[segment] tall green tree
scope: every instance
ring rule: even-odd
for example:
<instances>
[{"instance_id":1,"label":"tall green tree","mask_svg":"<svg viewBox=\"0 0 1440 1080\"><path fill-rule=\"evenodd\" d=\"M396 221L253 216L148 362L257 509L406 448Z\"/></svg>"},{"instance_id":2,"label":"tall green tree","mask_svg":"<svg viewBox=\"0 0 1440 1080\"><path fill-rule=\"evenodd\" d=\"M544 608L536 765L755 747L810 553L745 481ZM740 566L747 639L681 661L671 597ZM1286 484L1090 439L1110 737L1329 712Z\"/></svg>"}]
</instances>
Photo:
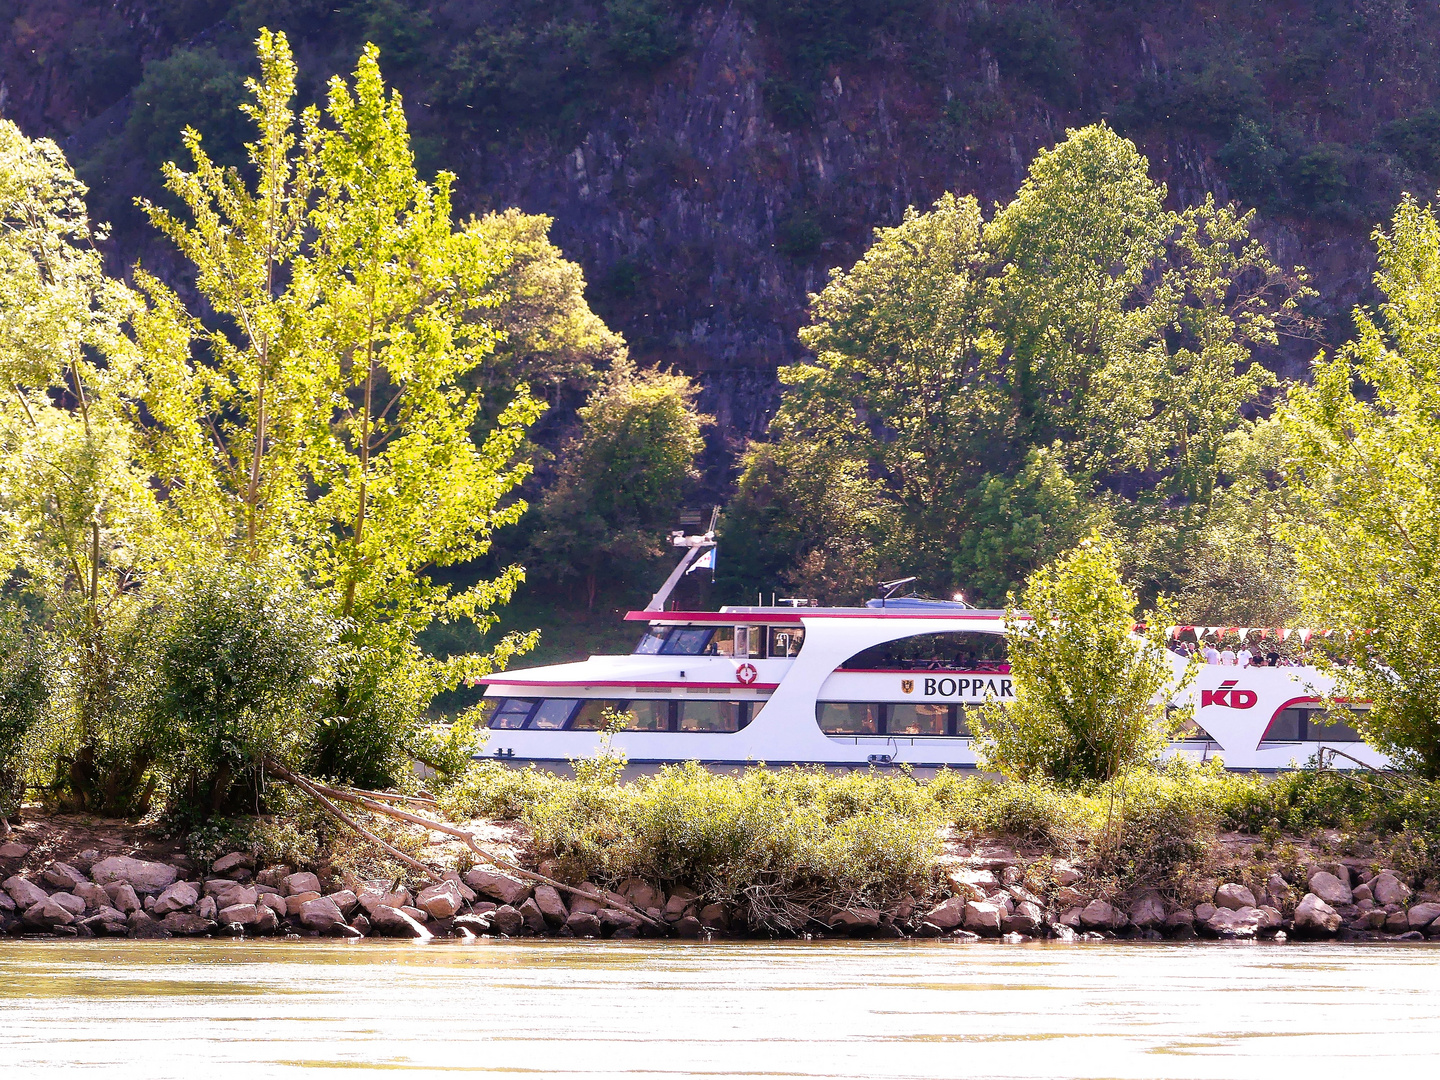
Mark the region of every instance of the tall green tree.
<instances>
[{"instance_id":1,"label":"tall green tree","mask_svg":"<svg viewBox=\"0 0 1440 1080\"><path fill-rule=\"evenodd\" d=\"M1357 336L1336 354L1316 358L1313 386L1294 389L1285 418L1291 440L1290 478L1302 515L1290 527L1307 615L1322 625L1345 628L1356 636L1350 647L1352 664L1336 671L1348 695L1372 703L1357 722L1368 740L1388 752L1397 763L1433 779L1440 776L1440 657L1440 343L1440 226L1434 209L1406 196L1387 231L1375 232L1379 261L1376 283L1386 299L1375 312L1356 310Z\"/></svg>"},{"instance_id":2,"label":"tall green tree","mask_svg":"<svg viewBox=\"0 0 1440 1080\"><path fill-rule=\"evenodd\" d=\"M1105 781L1155 757L1173 730L1174 718L1167 718L1168 698L1181 687L1173 655L1165 648L1163 625L1170 620L1167 606L1141 617L1135 595L1122 580L1119 555L1112 544L1093 537L1031 577L1020 600L1020 608L1007 611L1007 638L1016 699L1010 707L989 703L979 711L978 749L985 766L1025 780L1042 777L1064 782ZM1134 631L1138 617L1150 628L1142 635Z\"/></svg>"},{"instance_id":3,"label":"tall green tree","mask_svg":"<svg viewBox=\"0 0 1440 1080\"><path fill-rule=\"evenodd\" d=\"M663 554L662 537L675 522L688 485L696 476L695 461L703 446L701 427L713 421L694 407L698 389L686 376L636 368L625 360L617 362L580 412L581 430L560 452L556 479L540 507L541 527L534 546L546 572L560 580L577 576L584 584L587 605L593 605L601 580L626 582Z\"/></svg>"},{"instance_id":4,"label":"tall green tree","mask_svg":"<svg viewBox=\"0 0 1440 1080\"><path fill-rule=\"evenodd\" d=\"M1180 520L1212 497L1220 473L1221 447L1272 380L1250 355L1297 319L1303 281L1275 265L1252 235L1253 217L1209 201L1178 212L1165 208L1166 189L1148 178L1148 163L1132 144L1103 125L1071 131L1059 145L1038 155L1016 197L986 222L975 200L946 195L927 214L909 210L899 227L878 230L870 250L811 299L810 322L800 333L814 358L782 372L783 399L770 435L777 445L809 444L805 453L789 448L765 458L775 487L774 463L818 454L837 461L829 472L869 478L870 509L855 520L884 520L877 562L923 575L931 584L998 601L1029 572L1068 548L1093 527L1129 518L1124 502L1159 507ZM1104 486L1138 492L1125 500L1101 497ZM788 571L792 581L812 552L805 549ZM732 514L727 531L747 512L743 499Z\"/></svg>"},{"instance_id":5,"label":"tall green tree","mask_svg":"<svg viewBox=\"0 0 1440 1080\"><path fill-rule=\"evenodd\" d=\"M431 571L487 552L494 531L517 520L525 504L509 497L529 469L520 452L526 430L541 408L519 384L478 443L472 436L483 406L474 375L492 354L499 334L487 316L508 253L478 229L454 227L448 173L428 184L416 174L401 99L382 83L377 50L366 47L351 83L333 79L323 117L318 110L292 111L296 70L284 35L260 32L260 78L248 83L252 101L242 106L258 131L247 150L254 186L210 161L195 131L184 134L194 170L166 163L166 184L187 208L184 216L147 203L149 216L194 265L199 292L219 318L201 321L155 278L141 277L151 305L136 327L152 376L134 425L189 546L260 562L278 556L295 559L349 625L353 660L339 682L332 710L339 720L401 732L437 690L492 669L532 640L525 634L508 635L489 652L437 660L425 656L414 639L433 620L471 619L484 630L524 575L517 565L459 592L431 578Z\"/></svg>"}]
</instances>

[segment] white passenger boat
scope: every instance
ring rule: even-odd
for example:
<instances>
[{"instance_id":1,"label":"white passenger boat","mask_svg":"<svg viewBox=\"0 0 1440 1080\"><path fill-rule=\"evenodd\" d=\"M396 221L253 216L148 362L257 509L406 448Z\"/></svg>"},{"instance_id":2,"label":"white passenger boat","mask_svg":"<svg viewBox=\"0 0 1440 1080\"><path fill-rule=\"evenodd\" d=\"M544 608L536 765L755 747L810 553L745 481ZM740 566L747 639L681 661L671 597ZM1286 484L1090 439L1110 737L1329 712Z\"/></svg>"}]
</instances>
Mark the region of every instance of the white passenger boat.
<instances>
[{"instance_id":1,"label":"white passenger boat","mask_svg":"<svg viewBox=\"0 0 1440 1080\"><path fill-rule=\"evenodd\" d=\"M715 612L648 610L628 613L640 637L632 654L593 656L581 662L496 673L483 680L491 707L486 755L518 763L560 764L596 753L607 716L623 715L626 726L612 741L637 765L694 761L720 766L809 763L831 766L909 765L919 770L976 767L969 714L989 697L1004 704L1015 698L1005 654L1004 611L973 609L960 602L885 598L854 609L788 606L725 607ZM1204 666L1179 703L1195 703L1194 723L1170 751L1200 760L1220 758L1229 769L1278 770L1304 763L1323 749L1333 749L1336 767L1384 766L1387 760L1323 704L1334 683L1316 668ZM1178 673L1184 661L1172 655Z\"/></svg>"}]
</instances>

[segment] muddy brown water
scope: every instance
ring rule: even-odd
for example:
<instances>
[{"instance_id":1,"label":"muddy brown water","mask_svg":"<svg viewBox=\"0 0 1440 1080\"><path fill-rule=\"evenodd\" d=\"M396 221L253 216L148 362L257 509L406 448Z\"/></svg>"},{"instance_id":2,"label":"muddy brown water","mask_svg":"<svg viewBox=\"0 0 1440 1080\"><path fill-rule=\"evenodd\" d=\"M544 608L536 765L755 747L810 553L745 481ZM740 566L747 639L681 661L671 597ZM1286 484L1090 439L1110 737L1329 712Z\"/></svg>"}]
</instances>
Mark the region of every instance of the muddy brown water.
<instances>
[{"instance_id":1,"label":"muddy brown water","mask_svg":"<svg viewBox=\"0 0 1440 1080\"><path fill-rule=\"evenodd\" d=\"M161 942L0 942L0 1076L401 1077L472 1075L609 1078L781 1077L798 1078L1076 1077L1187 1078L1429 1076L1440 1066L1440 946L1088 944L966 945L939 943L518 943L487 940L466 944Z\"/></svg>"}]
</instances>

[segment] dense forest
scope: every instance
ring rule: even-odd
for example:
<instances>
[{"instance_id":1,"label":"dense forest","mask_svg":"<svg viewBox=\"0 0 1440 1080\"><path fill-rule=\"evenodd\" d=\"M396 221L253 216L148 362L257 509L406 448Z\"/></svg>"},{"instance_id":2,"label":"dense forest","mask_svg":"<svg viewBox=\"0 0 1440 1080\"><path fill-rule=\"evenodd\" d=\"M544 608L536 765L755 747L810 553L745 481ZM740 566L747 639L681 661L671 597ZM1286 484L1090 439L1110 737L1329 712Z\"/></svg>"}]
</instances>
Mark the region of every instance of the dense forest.
<instances>
[{"instance_id":1,"label":"dense forest","mask_svg":"<svg viewBox=\"0 0 1440 1080\"><path fill-rule=\"evenodd\" d=\"M529 430L533 472L520 488L531 507L478 566L449 569L463 584L518 560L530 571L504 627L545 626L543 651L581 652L656 582L663 536L686 507L726 506L719 573L704 602L744 599L763 589L853 601L878 578L918 573L924 590L998 603L1040 564L1093 528L1118 536L1145 591L1177 593L1193 619L1279 621L1294 612L1291 559L1279 538L1278 447L1263 419L1319 352L1351 337L1353 305L1375 302L1372 232L1409 190L1423 197L1440 183L1440 14L1403 0L991 2L752 0L710 5L683 0L283 3L220 0L11 2L0 47L0 111L31 136L54 136L86 184L108 271L131 277L137 264L191 302L194 273L134 200L174 208L160 165L185 158L180 129L192 124L217 164L242 164L250 128L238 109L260 26L286 31L296 51L299 103L322 101L330 75L350 70L363 42L376 43L387 80L401 92L419 172L453 171L457 213L501 211L489 228L529 246L531 310L512 317L492 391L524 380L547 407ZM1044 157L1057 144L1095 164L1118 197L1086 212L1111 213L1127 267L1088 312L1113 331L1086 339L1057 315L1073 299L1047 262L1027 286L1007 270L1047 228L1047 207L1086 196L1056 181L1074 165ZM936 330L923 355L865 325L881 302L902 325ZM904 273L947 294L877 296L872 286L920 244ZM1067 239L1075 266L1116 254L1080 226ZM1097 123L1119 138L1064 143L1066 131ZM457 630L432 630L434 650L464 644Z\"/></svg>"}]
</instances>

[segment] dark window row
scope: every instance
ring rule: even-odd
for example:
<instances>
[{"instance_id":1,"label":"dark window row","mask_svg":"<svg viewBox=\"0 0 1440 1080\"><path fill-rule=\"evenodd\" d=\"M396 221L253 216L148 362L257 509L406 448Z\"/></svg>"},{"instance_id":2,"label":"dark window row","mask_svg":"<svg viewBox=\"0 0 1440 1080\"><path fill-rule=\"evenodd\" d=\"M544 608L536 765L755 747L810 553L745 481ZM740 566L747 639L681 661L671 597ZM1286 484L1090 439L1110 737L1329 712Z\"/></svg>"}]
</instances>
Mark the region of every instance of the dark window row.
<instances>
[{"instance_id":1,"label":"dark window row","mask_svg":"<svg viewBox=\"0 0 1440 1080\"><path fill-rule=\"evenodd\" d=\"M1360 742L1364 739L1354 728L1322 709L1297 707L1284 709L1271 723L1261 741L1309 741ZM1342 716L1357 711L1347 709L1340 712Z\"/></svg>"},{"instance_id":2,"label":"dark window row","mask_svg":"<svg viewBox=\"0 0 1440 1080\"><path fill-rule=\"evenodd\" d=\"M969 737L971 733L964 706L951 703L923 703L819 702L816 709L817 722L825 734L836 735L956 736Z\"/></svg>"},{"instance_id":3,"label":"dark window row","mask_svg":"<svg viewBox=\"0 0 1440 1080\"><path fill-rule=\"evenodd\" d=\"M566 730L599 730L605 726L607 712L613 711L626 715L625 731L734 732L744 727L759 714L765 702L697 698L655 700L537 699L506 698L499 701L488 722L491 729Z\"/></svg>"},{"instance_id":4,"label":"dark window row","mask_svg":"<svg viewBox=\"0 0 1440 1080\"><path fill-rule=\"evenodd\" d=\"M737 658L783 658L797 655L804 638L804 628L794 626L772 627L729 626L708 627L651 625L634 650L636 654L651 655L723 656Z\"/></svg>"}]
</instances>

